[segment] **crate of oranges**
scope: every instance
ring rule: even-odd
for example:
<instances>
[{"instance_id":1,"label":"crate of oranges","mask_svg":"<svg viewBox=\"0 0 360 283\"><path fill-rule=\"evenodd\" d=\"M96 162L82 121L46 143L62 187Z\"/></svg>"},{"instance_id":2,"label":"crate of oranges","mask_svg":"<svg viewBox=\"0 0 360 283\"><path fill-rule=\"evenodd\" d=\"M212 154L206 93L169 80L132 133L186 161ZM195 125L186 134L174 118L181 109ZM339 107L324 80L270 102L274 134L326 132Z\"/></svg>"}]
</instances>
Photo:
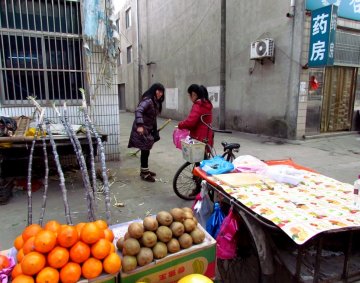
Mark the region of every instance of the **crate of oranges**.
<instances>
[{"instance_id":1,"label":"crate of oranges","mask_svg":"<svg viewBox=\"0 0 360 283\"><path fill-rule=\"evenodd\" d=\"M14 241L14 246L17 251L17 262L11 274L13 283L30 283L34 282L38 283L53 282L73 283L78 282L116 282L117 275L121 268L121 260L115 249L113 242L114 236L112 231L105 221L101 220L73 225L63 225L53 219L45 224L44 228L37 224L32 224L25 228L21 234Z\"/></svg>"}]
</instances>

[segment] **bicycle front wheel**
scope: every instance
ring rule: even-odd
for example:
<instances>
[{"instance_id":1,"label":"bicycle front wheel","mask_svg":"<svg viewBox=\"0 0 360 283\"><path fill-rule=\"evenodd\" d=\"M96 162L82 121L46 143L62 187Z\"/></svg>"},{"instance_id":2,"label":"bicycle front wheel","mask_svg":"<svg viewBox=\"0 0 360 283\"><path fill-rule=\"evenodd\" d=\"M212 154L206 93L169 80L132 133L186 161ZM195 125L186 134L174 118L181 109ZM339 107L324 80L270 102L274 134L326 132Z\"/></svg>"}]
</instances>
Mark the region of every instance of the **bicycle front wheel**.
<instances>
[{"instance_id":1,"label":"bicycle front wheel","mask_svg":"<svg viewBox=\"0 0 360 283\"><path fill-rule=\"evenodd\" d=\"M185 162L177 171L173 179L173 189L176 195L181 198L185 200L194 200L196 196L193 192L200 191L201 182L200 178L193 175L193 170L196 165L193 163Z\"/></svg>"}]
</instances>

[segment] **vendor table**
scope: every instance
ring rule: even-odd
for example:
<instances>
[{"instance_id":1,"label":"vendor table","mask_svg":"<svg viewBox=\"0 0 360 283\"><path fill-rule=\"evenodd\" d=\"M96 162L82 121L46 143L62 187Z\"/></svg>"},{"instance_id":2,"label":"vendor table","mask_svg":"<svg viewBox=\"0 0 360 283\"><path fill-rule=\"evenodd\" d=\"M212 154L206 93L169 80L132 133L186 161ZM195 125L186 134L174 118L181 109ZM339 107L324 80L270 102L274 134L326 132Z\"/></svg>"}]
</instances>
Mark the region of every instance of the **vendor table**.
<instances>
[{"instance_id":1,"label":"vendor table","mask_svg":"<svg viewBox=\"0 0 360 283\"><path fill-rule=\"evenodd\" d=\"M17 162L21 160L28 160L30 152L31 145L34 138L33 136L26 136L26 132L28 131L31 120L29 117L22 116L20 117L12 117L17 121L18 128L14 134L10 137L0 137L0 163L13 161ZM53 134L59 156L74 156L74 149L68 136L63 134ZM81 144L84 155L88 164L90 159L90 150L88 140L84 133L78 132L77 136ZM41 138L38 138L34 150L34 158L38 157L43 159L43 147ZM46 135L46 142L48 154L52 155L52 149L49 137ZM97 155L97 139L92 135L92 139L94 150L94 154ZM100 133L99 134L103 142L107 142L107 135ZM9 168L2 168L1 177L10 173L5 171ZM11 176L16 176L16 171Z\"/></svg>"},{"instance_id":2,"label":"vendor table","mask_svg":"<svg viewBox=\"0 0 360 283\"><path fill-rule=\"evenodd\" d=\"M239 186L233 186L220 175L216 176L208 176L198 167L193 171L195 175L207 181L208 187L230 203L237 211L242 218L255 243L262 275L262 281L274 281L275 269L274 262L280 263L290 274L291 282L350 282L360 278L360 256L358 252L359 244L353 239L359 239L360 231L360 210L353 205L353 186L307 170L300 170L303 174L303 181L297 185L276 182L263 176L256 183ZM227 177L235 173L229 173Z\"/></svg>"}]
</instances>

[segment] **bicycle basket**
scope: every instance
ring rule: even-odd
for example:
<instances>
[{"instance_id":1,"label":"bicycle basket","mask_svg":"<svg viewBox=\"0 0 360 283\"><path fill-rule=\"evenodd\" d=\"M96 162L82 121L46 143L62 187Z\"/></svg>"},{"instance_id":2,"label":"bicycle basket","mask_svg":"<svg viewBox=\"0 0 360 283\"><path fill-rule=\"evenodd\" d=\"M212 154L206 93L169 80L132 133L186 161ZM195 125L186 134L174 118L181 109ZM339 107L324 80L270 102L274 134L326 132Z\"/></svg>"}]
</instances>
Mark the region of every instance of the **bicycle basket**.
<instances>
[{"instance_id":1,"label":"bicycle basket","mask_svg":"<svg viewBox=\"0 0 360 283\"><path fill-rule=\"evenodd\" d=\"M194 139L191 140L192 144L185 141L181 141L183 158L187 161L191 163L199 162L203 160L204 160L205 147L205 143L203 143Z\"/></svg>"}]
</instances>

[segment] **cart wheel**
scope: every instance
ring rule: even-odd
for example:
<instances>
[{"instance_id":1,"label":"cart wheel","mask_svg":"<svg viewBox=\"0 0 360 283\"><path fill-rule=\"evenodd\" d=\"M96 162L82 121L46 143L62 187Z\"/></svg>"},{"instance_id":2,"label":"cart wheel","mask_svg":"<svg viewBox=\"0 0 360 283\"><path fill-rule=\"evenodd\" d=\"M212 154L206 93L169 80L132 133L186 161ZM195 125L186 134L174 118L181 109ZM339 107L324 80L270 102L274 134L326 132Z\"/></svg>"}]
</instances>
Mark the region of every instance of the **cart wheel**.
<instances>
[{"instance_id":1,"label":"cart wheel","mask_svg":"<svg viewBox=\"0 0 360 283\"><path fill-rule=\"evenodd\" d=\"M194 190L199 190L200 192L201 184L201 180L200 178L193 175L193 170L196 165L193 163L185 162L177 171L173 179L173 189L176 195L181 198L185 200L194 200L196 196L196 195L193 194Z\"/></svg>"}]
</instances>

